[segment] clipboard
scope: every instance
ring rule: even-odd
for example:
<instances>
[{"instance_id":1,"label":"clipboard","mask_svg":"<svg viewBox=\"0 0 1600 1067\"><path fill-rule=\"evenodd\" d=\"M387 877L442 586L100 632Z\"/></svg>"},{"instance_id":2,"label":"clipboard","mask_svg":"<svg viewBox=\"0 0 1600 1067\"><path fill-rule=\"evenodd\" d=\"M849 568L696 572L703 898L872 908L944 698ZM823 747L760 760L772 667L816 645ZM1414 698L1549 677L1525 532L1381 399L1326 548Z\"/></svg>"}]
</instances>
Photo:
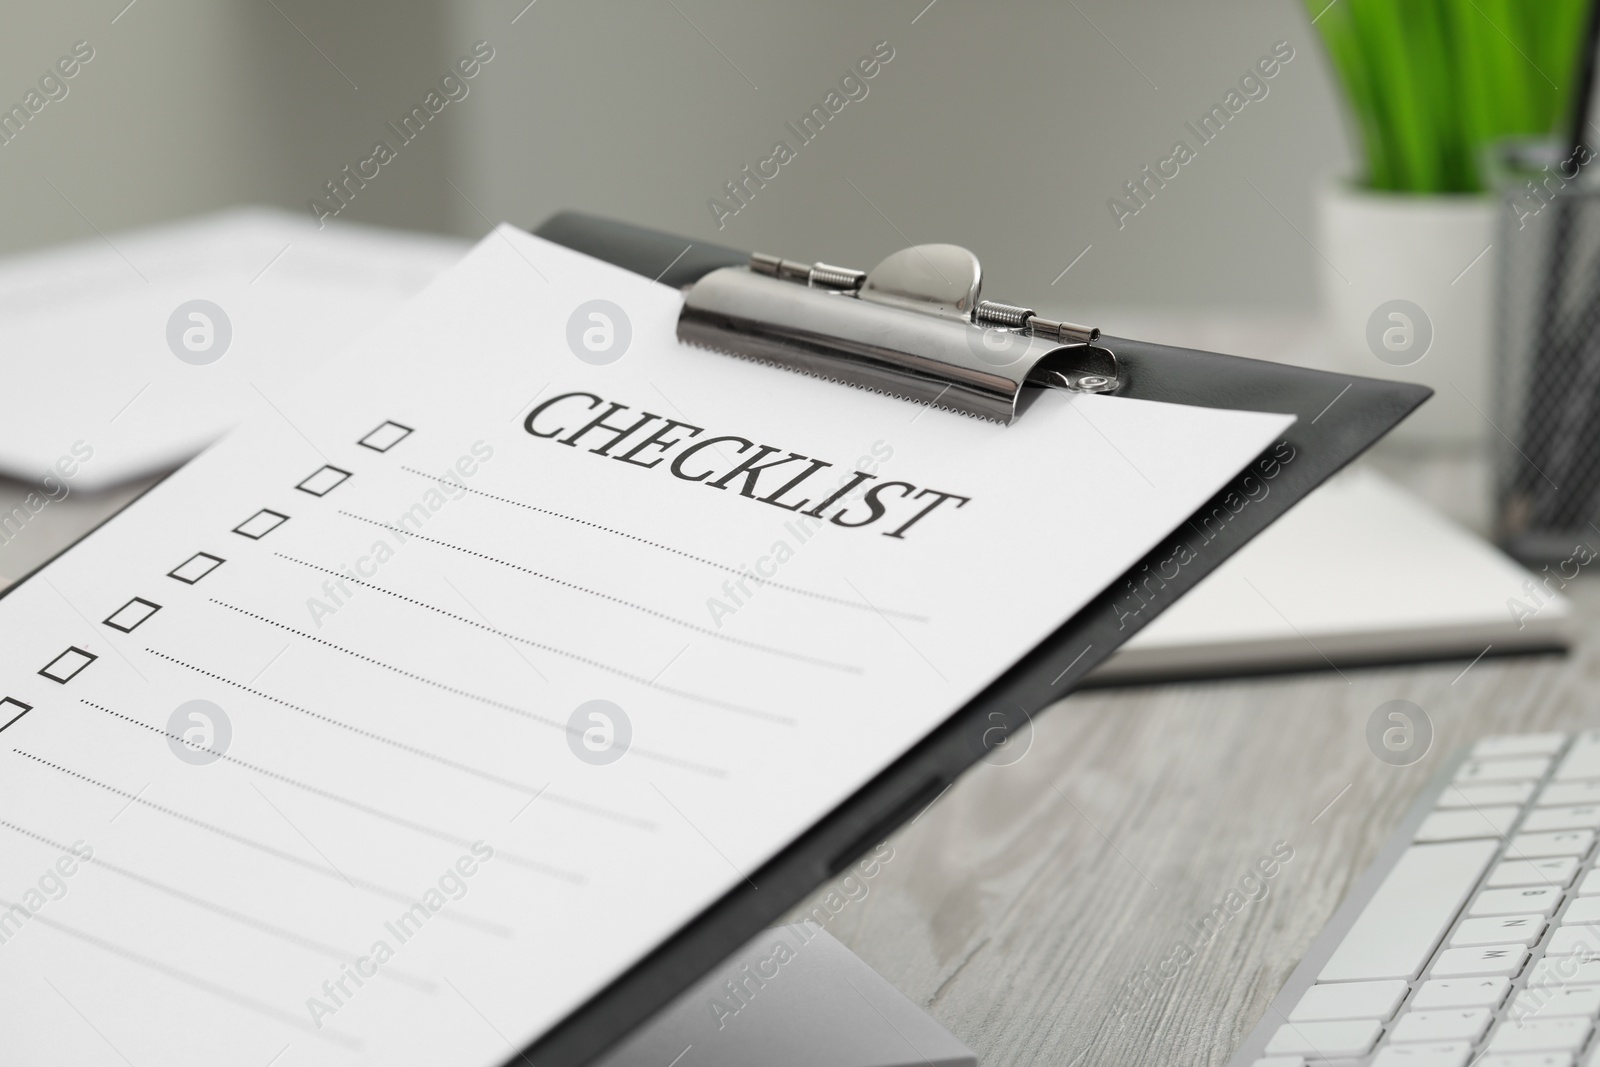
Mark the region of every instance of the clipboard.
<instances>
[{"instance_id":1,"label":"clipboard","mask_svg":"<svg viewBox=\"0 0 1600 1067\"><path fill-rule=\"evenodd\" d=\"M784 850L508 1063L559 1067L590 1062L756 934L938 797L960 774L1037 713L1074 690L1095 666L1287 510L1383 436L1432 394L1426 387L1336 374L1107 336L1088 328L1041 319L1046 350L1029 349L1028 366L1012 374L1017 390L973 388L975 414L1004 420L1025 416L1026 385L1047 384L1191 406L1299 415L1278 447L1250 466L1150 554L909 751ZM803 265L695 241L597 216L561 211L532 231L538 236L676 288L691 288L726 268L752 268L780 283L799 282ZM680 337L721 348L744 339L741 354L928 402L960 375L946 367L930 369L905 363L864 373L862 381L806 357L804 338L786 337L788 347L771 348L781 329L761 337L760 323L741 322L722 305L706 312L699 337L680 319ZM999 304L988 319L1003 328L1027 328L1030 310ZM864 280L815 263L833 295ZM1038 365L1060 376L1060 381L1028 381L1025 371ZM1051 368L1064 346L1089 359ZM976 305L963 310L967 322L980 321ZM807 288L817 288L818 277L807 273Z\"/></svg>"},{"instance_id":2,"label":"clipboard","mask_svg":"<svg viewBox=\"0 0 1600 1067\"><path fill-rule=\"evenodd\" d=\"M946 246L893 256L886 274L717 251L688 279L697 288L723 271L722 279L691 300L649 284L695 251L668 237L635 258L633 281L577 250L497 227L453 277L432 289L406 316L326 370L307 427L334 450L319 468L306 453L318 449L307 432L286 419L251 419L199 460L165 481L152 500L87 540L57 573L19 584L6 601L20 663L43 668L0 692L0 725L16 758L36 770L7 776L13 806L21 810L39 796L48 826L10 828L36 844L71 852L72 830L101 817L94 800L108 791L161 817L127 838L153 864L195 855L196 834L223 835L232 861L213 868L222 899L270 908L278 898L303 923L266 930L252 920L252 909L205 909L204 898L145 882L148 890L176 902L152 913L187 932L180 944L162 938L169 926L157 921L126 928L132 945L115 942L54 918L43 924L101 954L109 948L143 971L163 976L105 1006L131 1025L198 984L252 1017L202 1012L196 1027L204 1027L206 1044L190 1048L234 1046L243 1032L283 1028L328 1042L317 1062L337 1062L336 1046L358 1051L370 1040L375 1062L451 1062L469 1054L476 1062L589 1062L818 883L838 872L929 803L967 766L1025 725L1028 717L1079 683L1085 671L1317 479L1300 460L1311 454L1305 435L1282 436L1296 411L1313 427L1342 427L1331 445L1323 437L1316 470L1332 470L1380 434L1421 398L1421 390L1397 398L1386 387L1315 374L1300 392L1276 385L1276 391L1241 402L1241 383L1306 375L1229 358L1154 349L1042 318L1025 308L980 301L975 256ZM614 721L584 713L596 703L587 678L622 675L628 664L595 662L568 694L585 700L566 721L550 719L487 734L495 740L493 754L468 744L470 763L452 758L459 720L435 710L429 692L449 687L460 699L527 720L533 710L456 682L492 679L485 691L526 681L490 637L546 647L566 660L582 650L539 639L552 635L488 631L450 605L432 604L429 591L406 583L407 571L370 585L388 595L381 603L368 596L341 634L312 633L329 608L331 577L354 567L369 579L382 563L380 545L400 545L449 505L446 488L460 498L480 464L495 454L482 440L467 448L475 429L503 423L500 398L507 381L533 388L562 346L596 352L575 328L597 282L603 291L638 293L640 322L649 321L653 368L671 366L706 400L734 403L754 387L770 396L786 372L729 364L727 356L662 344L674 329L688 340L911 398L920 404L847 393L847 387L793 378L794 391L818 406L813 413L788 403L768 404L765 417L771 426L807 434L803 420L832 421L834 445L848 445L852 411L893 416L904 410L908 429L928 404L1000 421L1021 420L1012 430L992 430L942 413L915 428L917 444L966 477L1003 488L1013 510L970 511L982 528L946 546L1011 545L1019 516L1028 516L1022 535L1039 558L1023 562L1038 572L1030 596L989 587L938 601L971 606L996 630L1017 636L952 658L966 661L959 696L924 705L902 700L885 680L916 683L918 693L937 694L932 679L898 672L816 682L857 713L905 714L916 734L881 731L877 753L825 781L832 765L861 754L842 751L819 733L812 751L835 757L811 768L791 760L785 797L819 783L801 808L770 808L784 820L780 852L765 819L754 820L742 873L760 879L733 884L719 873L699 878L691 893L639 880L631 839L607 838L621 847L593 850L597 837L559 818L569 866L550 866L520 847L530 837L498 838L503 848L489 851L467 834L432 825L432 811L454 812L460 829L478 828L490 788L522 794L518 815L547 790L523 773L531 763L519 737L525 730L562 730L566 746L537 745L536 758L552 773L586 752L624 752L607 736L590 745L585 721L609 731ZM514 941L514 929L488 920L564 913L527 910L531 903L608 899L638 910L639 937L594 943L587 924L541 924L557 953L535 960L510 946L446 939L476 981L503 983L497 991L510 1012L537 1012L537 1024L520 1031L528 1050L496 1043L477 1025L427 1013L426 1003L409 999L427 989L415 972L410 992L373 993L362 1001L382 1024L371 1030L320 1025L357 992L434 911L451 923ZM243 691L249 698L246 722L267 728L252 732L251 775L269 773L286 786L353 810L364 821L346 840L363 875L358 885L325 858L319 862L225 825L187 817L189 813L135 793L133 769L143 768L187 796L190 769L175 769L172 756L187 765L191 748L224 759L231 732L223 706L193 698ZM305 934L321 932L342 937L380 918L372 897L399 905L366 957L326 940L315 951L342 961L339 973L295 954L265 956L235 987L209 977L226 946L268 937L306 951ZM1172 484L1180 495L1144 492L1120 470L1090 459L1116 448L1084 413L1097 410L1134 433L1143 429L1147 454L1179 475ZM598 460L544 463L525 454L515 463L514 487L548 471L561 478L549 503L560 499L570 505L539 520L589 530L584 502L597 480L577 465ZM598 611L583 615L586 639L677 656L678 643L651 624ZM577 535L571 551L637 564L646 555L679 547L627 538L629 522ZM478 905L451 910L448 901L464 897L463 880L496 854L540 877L565 881L549 891L522 883L477 883ZM532 309L519 262L531 250L550 256L569 275L550 274L564 298L576 304L563 329L556 305L545 299ZM455 370L472 370L482 386L456 405L417 388L440 368L440 352L456 349ZM81 919L120 939L127 897L103 886L81 900ZM678 710L720 709L787 725L761 710L716 699L738 693L660 686ZM1176 543L1155 536L1178 525L1207 492L1250 462L1251 469L1192 518L1193 544L1179 559ZM487 604L518 619L524 602L553 605L554 599L480 577ZM42 1012L32 1010L50 991L9 985L35 1022L16 1037L36 1048L54 1048L53 1034ZM1066 404L1029 386L1147 396L1157 383L1177 404L1123 404L1095 395ZM820 629L876 648L890 647L887 627L833 625L822 609L810 609ZM916 572L891 573L898 541L872 540L876 576L913 591ZM329 713L325 701L341 704L342 682L355 670L371 699L361 699L356 722ZM467 848L439 875L410 838L419 834ZM530 531L481 513L446 533L475 530L515 541ZM231 780L220 807L234 813L239 799L251 805L250 818L270 819L247 780ZM148 690L137 688L130 657L141 649L167 663ZM261 665L279 663L278 633L316 650L307 658L292 657L265 684ZM594 394L534 395L522 429L533 439L548 439L531 421L550 405ZM905 509L905 520L878 531L884 538L909 530L908 523L957 494L930 490L932 499ZM1091 485L1100 503L1117 500L1118 515L1098 516L1065 505ZM723 519L746 534L762 532L768 512L722 509ZM699 520L656 495L674 532L694 540ZM1060 557L1058 530L1069 528L1104 556ZM624 766L627 783L660 794L662 805L676 807L635 761ZM1387 405L1381 416L1354 425L1345 419L1346 401ZM662 580L698 599L697 569L667 571ZM300 893L276 894L279 873L254 864L291 863ZM615 465L595 472L613 489L649 476ZM876 518L884 484L901 488L903 503L918 487L905 482L883 482L860 497ZM745 756L784 755L761 736L727 750ZM349 768L337 795L317 784L335 762ZM959 621L937 631L946 651L965 645ZM727 732L715 720L696 725L707 750ZM623 800L620 793L585 773L595 801ZM679 759L674 773L714 776L720 768ZM652 714L656 738L680 737L673 718ZM781 694L787 711L814 697L790 684ZM807 558L839 560L838 541L826 540ZM676 758L669 749L639 746L640 759ZM671 840L689 842L698 829L680 809L685 824ZM780 622L802 610L769 600ZM1051 412L1077 412L1079 423L1055 425ZM730 570L712 552L693 566ZM375 543L367 527L394 527L393 536ZM592 806L583 819L630 815ZM130 729L148 735L141 746L122 747ZM1215 446L1188 449L1183 444L1218 433ZM331 885L357 890L325 899L316 892ZM940 565L931 547L916 557L920 566ZM404 605L405 625L396 627L389 601ZM609 410L573 432L582 435L610 417ZM706 542L706 548L746 543L739 536ZM490 511L533 502L504 497ZM903 667L919 652L892 648ZM743 691L759 686L765 674L749 673ZM300 579L282 579L285 566L307 571ZM595 864L596 879L586 883L580 866ZM440 545L494 551L498 544ZM728 283L726 272L762 275ZM70 706L79 718L42 712ZM560 595L602 595L599 589L571 590ZM1203 395L1215 409L1181 401ZM750 481L730 501L755 495ZM184 544L169 540L175 526L184 529ZM396 522L381 518L413 503ZM56 951L50 942L17 951ZM438 803L421 812L420 792ZM524 568L490 555L485 563ZM653 680L629 670L634 685ZM633 819L630 830L646 830L646 820ZM291 1010L305 992L304 1013Z\"/></svg>"}]
</instances>

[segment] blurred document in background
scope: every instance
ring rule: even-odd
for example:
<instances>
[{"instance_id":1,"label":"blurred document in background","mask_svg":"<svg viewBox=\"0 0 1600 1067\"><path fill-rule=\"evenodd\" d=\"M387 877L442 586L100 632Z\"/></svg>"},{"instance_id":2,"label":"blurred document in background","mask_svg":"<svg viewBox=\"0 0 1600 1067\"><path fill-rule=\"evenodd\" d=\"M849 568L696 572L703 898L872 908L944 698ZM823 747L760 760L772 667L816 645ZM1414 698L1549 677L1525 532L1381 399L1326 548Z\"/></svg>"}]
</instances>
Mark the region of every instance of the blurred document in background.
<instances>
[{"instance_id":1,"label":"blurred document in background","mask_svg":"<svg viewBox=\"0 0 1600 1067\"><path fill-rule=\"evenodd\" d=\"M278 404L279 385L316 369L461 257L468 243L449 238L341 224L319 228L311 218L270 209L244 209L127 233L116 233L0 261L0 474L37 485L69 459L71 488L89 493L176 466L201 450L255 408Z\"/></svg>"}]
</instances>

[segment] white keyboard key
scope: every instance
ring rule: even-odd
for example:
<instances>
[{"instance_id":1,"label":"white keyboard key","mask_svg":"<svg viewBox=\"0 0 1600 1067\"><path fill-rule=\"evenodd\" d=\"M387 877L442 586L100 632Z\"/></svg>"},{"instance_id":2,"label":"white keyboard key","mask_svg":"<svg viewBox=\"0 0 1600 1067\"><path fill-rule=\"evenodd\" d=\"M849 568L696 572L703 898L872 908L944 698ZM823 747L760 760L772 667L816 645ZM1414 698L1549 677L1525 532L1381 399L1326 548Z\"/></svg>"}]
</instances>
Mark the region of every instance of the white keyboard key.
<instances>
[{"instance_id":1,"label":"white keyboard key","mask_svg":"<svg viewBox=\"0 0 1600 1067\"><path fill-rule=\"evenodd\" d=\"M1385 1047L1372 1062L1372 1067L1466 1067L1471 1053L1471 1045L1463 1041L1425 1044L1393 1045Z\"/></svg>"},{"instance_id":2,"label":"white keyboard key","mask_svg":"<svg viewBox=\"0 0 1600 1067\"><path fill-rule=\"evenodd\" d=\"M1561 888L1549 886L1537 886L1509 889L1495 889L1481 891L1466 913L1472 917L1514 914L1538 914L1549 917L1559 905L1563 895ZM1571 918L1564 918L1563 922L1572 922Z\"/></svg>"},{"instance_id":3,"label":"white keyboard key","mask_svg":"<svg viewBox=\"0 0 1600 1067\"><path fill-rule=\"evenodd\" d=\"M1512 839L1507 850L1507 856L1512 859L1534 859L1565 856L1580 857L1586 854L1593 845L1595 834L1591 831L1560 831L1543 833L1520 833Z\"/></svg>"},{"instance_id":4,"label":"white keyboard key","mask_svg":"<svg viewBox=\"0 0 1600 1067\"><path fill-rule=\"evenodd\" d=\"M1390 978L1411 978L1419 972L1486 869L1498 846L1494 841L1482 840L1439 844L1414 845L1401 855L1318 976L1322 982ZM1502 973L1495 971L1472 971L1455 973Z\"/></svg>"},{"instance_id":5,"label":"white keyboard key","mask_svg":"<svg viewBox=\"0 0 1600 1067\"><path fill-rule=\"evenodd\" d=\"M1531 797L1536 786L1530 782L1447 785L1436 801L1436 807L1441 809L1478 808L1501 805L1523 806ZM1588 799L1600 799L1600 789L1597 789L1596 797Z\"/></svg>"},{"instance_id":6,"label":"white keyboard key","mask_svg":"<svg viewBox=\"0 0 1600 1067\"><path fill-rule=\"evenodd\" d=\"M1484 977L1478 978L1436 979L1422 983L1412 1003L1412 1008L1420 1010L1454 1007L1482 1007L1496 1009L1506 1000L1510 981L1504 977Z\"/></svg>"},{"instance_id":7,"label":"white keyboard key","mask_svg":"<svg viewBox=\"0 0 1600 1067\"><path fill-rule=\"evenodd\" d=\"M1502 838L1510 831L1522 809L1517 807L1504 806L1500 807L1453 809L1432 812L1424 819L1413 839L1418 842L1432 842L1478 838Z\"/></svg>"},{"instance_id":8,"label":"white keyboard key","mask_svg":"<svg viewBox=\"0 0 1600 1067\"><path fill-rule=\"evenodd\" d=\"M1532 969L1527 983L1530 988L1538 987L1600 984L1600 956L1570 956L1541 959Z\"/></svg>"},{"instance_id":9,"label":"white keyboard key","mask_svg":"<svg viewBox=\"0 0 1600 1067\"><path fill-rule=\"evenodd\" d=\"M1579 888L1579 897L1600 895L1600 871L1590 871L1585 876Z\"/></svg>"},{"instance_id":10,"label":"white keyboard key","mask_svg":"<svg viewBox=\"0 0 1600 1067\"><path fill-rule=\"evenodd\" d=\"M1581 782L1552 782L1546 786L1536 802L1538 807L1576 805L1600 802L1600 781L1585 781Z\"/></svg>"},{"instance_id":11,"label":"white keyboard key","mask_svg":"<svg viewBox=\"0 0 1600 1067\"><path fill-rule=\"evenodd\" d=\"M1561 922L1565 926L1569 926L1600 923L1600 897L1581 897L1574 899L1563 914Z\"/></svg>"},{"instance_id":12,"label":"white keyboard key","mask_svg":"<svg viewBox=\"0 0 1600 1067\"><path fill-rule=\"evenodd\" d=\"M1600 805L1592 804L1578 806L1541 808L1531 812L1520 828L1523 832L1581 829L1600 829Z\"/></svg>"},{"instance_id":13,"label":"white keyboard key","mask_svg":"<svg viewBox=\"0 0 1600 1067\"><path fill-rule=\"evenodd\" d=\"M1593 926L1578 925L1557 929L1546 949L1545 956L1600 955L1600 929Z\"/></svg>"},{"instance_id":14,"label":"white keyboard key","mask_svg":"<svg viewBox=\"0 0 1600 1067\"><path fill-rule=\"evenodd\" d=\"M1521 945L1489 945L1463 948L1451 948L1440 953L1429 973L1434 976L1445 977L1475 975L1504 975L1510 977L1519 974L1528 959L1528 949Z\"/></svg>"},{"instance_id":15,"label":"white keyboard key","mask_svg":"<svg viewBox=\"0 0 1600 1067\"><path fill-rule=\"evenodd\" d=\"M1287 1017L1290 1022L1366 1019L1388 1020L1409 989L1404 980L1384 981L1339 983L1314 985L1301 999Z\"/></svg>"},{"instance_id":16,"label":"white keyboard key","mask_svg":"<svg viewBox=\"0 0 1600 1067\"><path fill-rule=\"evenodd\" d=\"M1573 1058L1571 1053L1563 1052L1527 1053L1483 1056L1475 1062L1474 1067L1572 1067Z\"/></svg>"},{"instance_id":17,"label":"white keyboard key","mask_svg":"<svg viewBox=\"0 0 1600 1067\"><path fill-rule=\"evenodd\" d=\"M1490 1041L1488 1051L1492 1053L1517 1052L1576 1052L1582 1047L1592 1028L1592 1020L1581 1017L1557 1017L1553 1018L1535 1018L1520 1022L1509 1019L1501 1024Z\"/></svg>"},{"instance_id":18,"label":"white keyboard key","mask_svg":"<svg viewBox=\"0 0 1600 1067\"><path fill-rule=\"evenodd\" d=\"M1568 857L1557 857L1538 861L1516 860L1506 860L1496 866L1485 883L1486 887L1495 888L1526 886L1547 886L1564 887L1570 884L1578 868L1577 859ZM1600 893L1600 882L1593 892Z\"/></svg>"},{"instance_id":19,"label":"white keyboard key","mask_svg":"<svg viewBox=\"0 0 1600 1067\"><path fill-rule=\"evenodd\" d=\"M1456 1040L1477 1041L1486 1033L1491 1021L1491 1014L1487 1008L1410 1011L1399 1019L1391 1032L1390 1040L1397 1043L1421 1041L1435 1042Z\"/></svg>"},{"instance_id":20,"label":"white keyboard key","mask_svg":"<svg viewBox=\"0 0 1600 1067\"><path fill-rule=\"evenodd\" d=\"M1600 731L1584 731L1577 736L1567 754L1558 768L1554 777L1555 781L1570 781L1588 779L1600 779Z\"/></svg>"},{"instance_id":21,"label":"white keyboard key","mask_svg":"<svg viewBox=\"0 0 1600 1067\"><path fill-rule=\"evenodd\" d=\"M1476 945L1518 943L1530 946L1538 942L1546 925L1544 917L1536 915L1509 915L1503 916L1466 919L1460 922L1451 936L1449 944L1453 947Z\"/></svg>"},{"instance_id":22,"label":"white keyboard key","mask_svg":"<svg viewBox=\"0 0 1600 1067\"><path fill-rule=\"evenodd\" d=\"M1567 734L1551 732L1488 737L1477 742L1472 749L1472 757L1479 759L1490 759L1532 755L1549 756L1555 755L1567 740Z\"/></svg>"},{"instance_id":23,"label":"white keyboard key","mask_svg":"<svg viewBox=\"0 0 1600 1067\"><path fill-rule=\"evenodd\" d=\"M1509 1017L1552 1017L1572 1015L1593 1017L1600 1013L1600 986L1533 987L1520 992L1513 1003Z\"/></svg>"},{"instance_id":24,"label":"white keyboard key","mask_svg":"<svg viewBox=\"0 0 1600 1067\"><path fill-rule=\"evenodd\" d=\"M1374 1020L1360 1021L1316 1022L1281 1025L1264 1050L1270 1054L1296 1054L1314 1056L1319 1059L1353 1058L1364 1055L1371 1049L1381 1031L1381 1024Z\"/></svg>"},{"instance_id":25,"label":"white keyboard key","mask_svg":"<svg viewBox=\"0 0 1600 1067\"><path fill-rule=\"evenodd\" d=\"M1471 760L1462 765L1454 778L1457 783L1497 782L1505 781L1537 780L1543 777L1550 764L1549 758L1534 757L1528 758L1483 761Z\"/></svg>"}]
</instances>

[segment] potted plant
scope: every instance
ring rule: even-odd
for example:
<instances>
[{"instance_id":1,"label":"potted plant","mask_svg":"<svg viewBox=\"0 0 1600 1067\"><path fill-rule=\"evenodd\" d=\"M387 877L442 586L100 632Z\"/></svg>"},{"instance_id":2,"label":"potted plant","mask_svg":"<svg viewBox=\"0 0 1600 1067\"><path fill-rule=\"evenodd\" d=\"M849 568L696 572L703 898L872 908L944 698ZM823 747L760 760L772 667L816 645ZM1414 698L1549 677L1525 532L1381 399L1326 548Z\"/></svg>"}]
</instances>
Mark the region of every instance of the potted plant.
<instances>
[{"instance_id":1,"label":"potted plant","mask_svg":"<svg viewBox=\"0 0 1600 1067\"><path fill-rule=\"evenodd\" d=\"M1493 290L1498 213L1505 210L1488 185L1489 148L1507 138L1550 135L1570 120L1591 0L1304 0L1341 87L1363 164L1357 174L1321 188L1317 208L1323 303L1339 368L1355 373L1401 378L1432 386L1437 395L1397 431L1398 439L1427 445L1479 446L1489 438Z\"/></svg>"}]
</instances>

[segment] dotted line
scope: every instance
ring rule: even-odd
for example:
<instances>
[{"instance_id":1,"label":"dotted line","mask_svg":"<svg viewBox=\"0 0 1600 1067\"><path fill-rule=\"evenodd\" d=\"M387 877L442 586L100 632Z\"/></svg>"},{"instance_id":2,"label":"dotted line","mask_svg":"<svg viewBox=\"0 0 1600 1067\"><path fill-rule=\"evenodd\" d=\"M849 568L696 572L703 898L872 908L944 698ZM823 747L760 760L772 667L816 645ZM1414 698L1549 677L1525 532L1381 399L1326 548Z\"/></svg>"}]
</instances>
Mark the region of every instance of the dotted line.
<instances>
[{"instance_id":1,"label":"dotted line","mask_svg":"<svg viewBox=\"0 0 1600 1067\"><path fill-rule=\"evenodd\" d=\"M871 605L776 582L761 577L750 570L721 563L633 534L569 515L490 493L464 485L456 484L457 489L538 513L561 519L641 543L725 572L744 575L757 585L767 586L841 606L875 611ZM927 617L905 612L889 610L885 612L913 621L928 622ZM433 480L438 480L436 476L414 468L402 466L402 470Z\"/></svg>"},{"instance_id":2,"label":"dotted line","mask_svg":"<svg viewBox=\"0 0 1600 1067\"><path fill-rule=\"evenodd\" d=\"M557 578L511 562L451 543L407 531L379 521L341 510L342 515L400 534L496 563L550 582L618 604L719 640L822 667L858 674L862 673L861 668L739 638L673 616L663 612ZM364 585L368 584L333 570L307 563L303 565ZM302 562L278 553L281 557L298 563ZM414 604L425 607L432 606L413 600ZM385 593L389 590L368 585Z\"/></svg>"},{"instance_id":3,"label":"dotted line","mask_svg":"<svg viewBox=\"0 0 1600 1067\"><path fill-rule=\"evenodd\" d=\"M534 642L500 631L484 623L407 596L386 588L345 575L333 570L280 552L273 554L280 558L373 590L507 639L520 641L536 647L544 648ZM642 749L632 749L642 757L719 778L728 777L725 770ZM569 723L561 728L570 736L583 737L583 731ZM506 705L495 704L521 715L527 714L520 709ZM483 699L489 703L496 703L473 695L473 699ZM550 720L535 719L543 724Z\"/></svg>"},{"instance_id":4,"label":"dotted line","mask_svg":"<svg viewBox=\"0 0 1600 1067\"><path fill-rule=\"evenodd\" d=\"M483 490L456 484L455 488L501 502L596 529L678 555L710 567L734 573L740 573L737 568L701 557L682 550L600 524L490 493ZM420 470L402 465L402 470L436 481L437 477Z\"/></svg>"},{"instance_id":5,"label":"dotted line","mask_svg":"<svg viewBox=\"0 0 1600 1067\"><path fill-rule=\"evenodd\" d=\"M483 697L465 690L434 680L310 634L306 634L292 627L215 598L210 598L210 602L324 646L341 652L363 661L383 668L415 681L430 685L449 693L477 701L511 712L529 720L564 731L565 724L491 698Z\"/></svg>"},{"instance_id":6,"label":"dotted line","mask_svg":"<svg viewBox=\"0 0 1600 1067\"><path fill-rule=\"evenodd\" d=\"M146 651L158 657L242 691L365 738L394 748L418 757L536 798L545 792L429 751L309 710L209 671L202 669L147 646ZM658 828L655 823L593 809L596 813L652 831Z\"/></svg>"},{"instance_id":7,"label":"dotted line","mask_svg":"<svg viewBox=\"0 0 1600 1067\"><path fill-rule=\"evenodd\" d=\"M267 624L444 691L496 707L565 731L566 725L534 714L514 706L433 680L352 650L212 597L211 602ZM794 725L793 719L724 702L658 684L653 681L587 657L504 632L475 621L455 616L487 631L619 676L646 686L696 702L725 709L783 725Z\"/></svg>"},{"instance_id":8,"label":"dotted line","mask_svg":"<svg viewBox=\"0 0 1600 1067\"><path fill-rule=\"evenodd\" d=\"M472 840L426 826L309 784L214 749L190 745L182 737L110 709L86 699L80 702L130 724L171 739L192 749L197 749L259 774L430 837L463 847L472 847ZM585 881L582 875L546 865L503 850L496 850L496 858L506 858L510 863L578 883Z\"/></svg>"},{"instance_id":9,"label":"dotted line","mask_svg":"<svg viewBox=\"0 0 1600 1067\"><path fill-rule=\"evenodd\" d=\"M159 804L56 764L14 747L13 752L64 774L128 799L132 803L138 803L178 820L200 828L310 871L341 881L348 880L342 873L213 824ZM360 878L348 879L350 884L376 894L406 903L412 903L413 897Z\"/></svg>"}]
</instances>

